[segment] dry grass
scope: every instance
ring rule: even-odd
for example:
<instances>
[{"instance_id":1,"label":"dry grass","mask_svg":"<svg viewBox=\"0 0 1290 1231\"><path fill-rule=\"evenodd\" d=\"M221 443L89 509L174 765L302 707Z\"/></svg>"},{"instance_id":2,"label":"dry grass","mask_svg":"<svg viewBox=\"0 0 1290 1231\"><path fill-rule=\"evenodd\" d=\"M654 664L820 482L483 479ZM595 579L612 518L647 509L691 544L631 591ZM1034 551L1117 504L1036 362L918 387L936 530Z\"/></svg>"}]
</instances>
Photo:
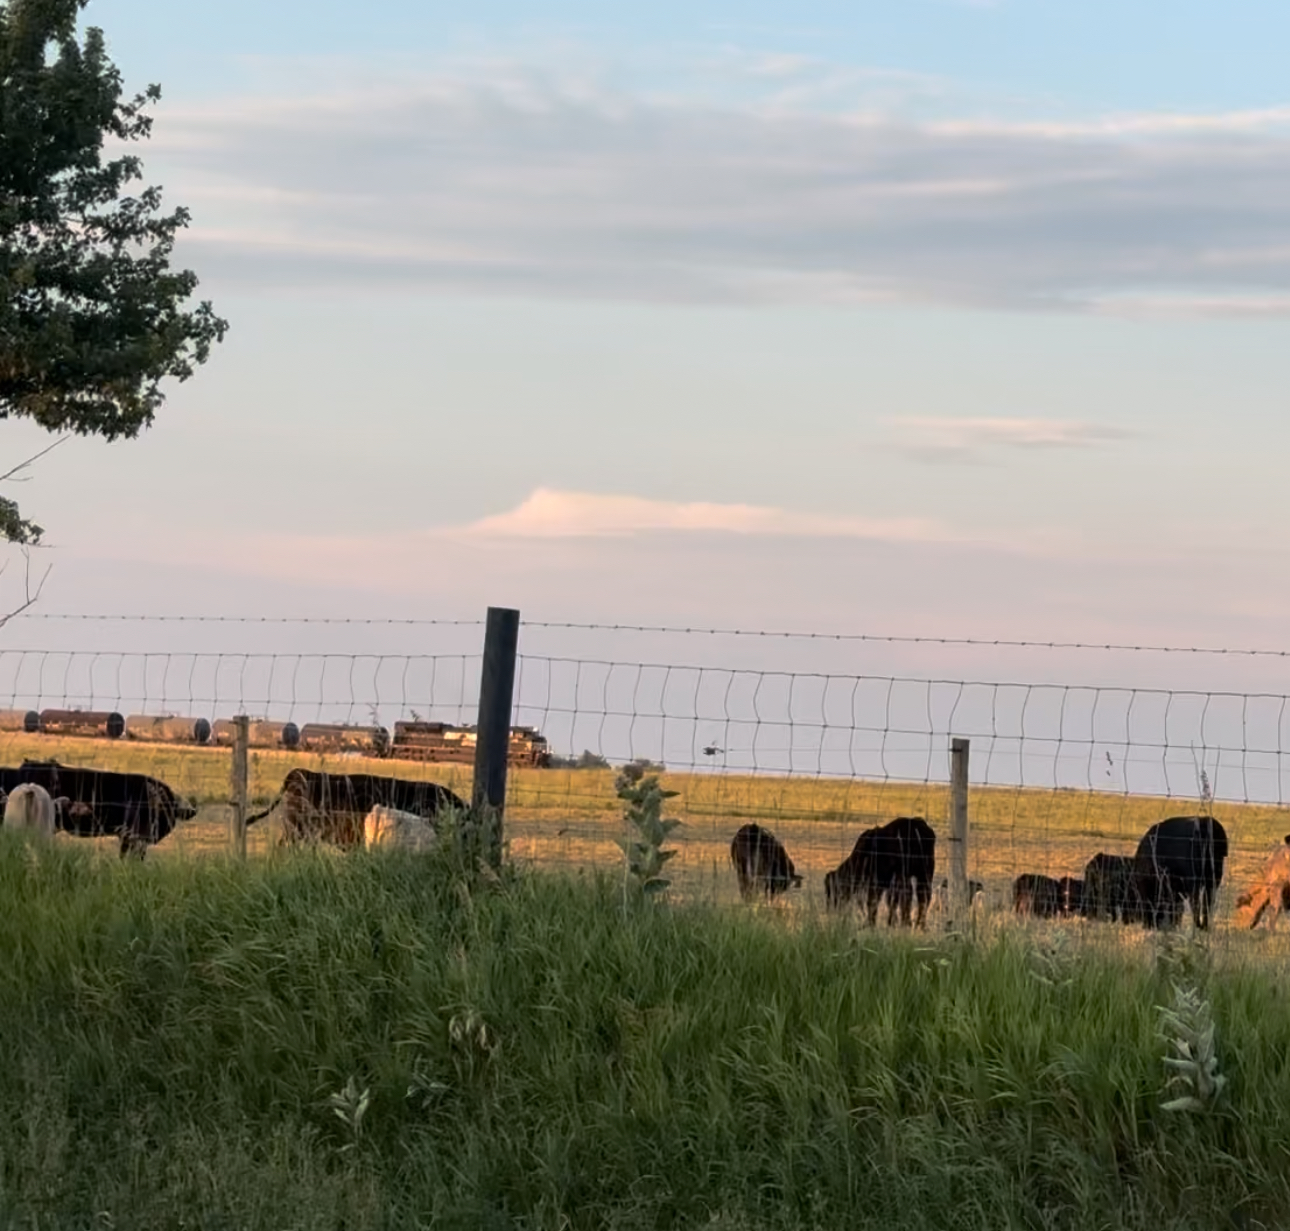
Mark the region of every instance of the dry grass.
<instances>
[{"instance_id":1,"label":"dry grass","mask_svg":"<svg viewBox=\"0 0 1290 1231\"><path fill-rule=\"evenodd\" d=\"M729 841L738 826L753 818L777 833L805 878L804 891L790 896L798 908L822 905L822 876L844 858L861 830L897 815L924 815L942 837L948 832L948 790L944 785L850 780L667 773L664 785L679 792L669 812L683 820L669 872L681 893L725 902L734 898L734 878L729 866ZM1004 906L1012 878L1021 871L1077 875L1097 851L1131 853L1146 827L1165 816L1197 812L1197 801L1105 793L993 787L972 790L969 876L984 882L990 904ZM514 770L511 774L506 827L512 856L535 865L572 868L617 867L620 863L621 813L610 770ZM201 805L198 817L180 826L156 851L159 856L191 856L227 850L229 755L228 750L6 734L0 741L0 762L14 766L24 757L52 757L66 764L152 774ZM250 767L252 806L265 807L275 796L287 771L296 766L437 781L468 799L472 776L469 766L253 750ZM1215 810L1228 832L1231 848L1218 912L1225 919L1239 887L1251 882L1290 826L1290 807L1220 803ZM272 848L277 832L272 819L249 830L248 851L259 855ZM948 868L948 852L943 841L938 851L938 868Z\"/></svg>"}]
</instances>

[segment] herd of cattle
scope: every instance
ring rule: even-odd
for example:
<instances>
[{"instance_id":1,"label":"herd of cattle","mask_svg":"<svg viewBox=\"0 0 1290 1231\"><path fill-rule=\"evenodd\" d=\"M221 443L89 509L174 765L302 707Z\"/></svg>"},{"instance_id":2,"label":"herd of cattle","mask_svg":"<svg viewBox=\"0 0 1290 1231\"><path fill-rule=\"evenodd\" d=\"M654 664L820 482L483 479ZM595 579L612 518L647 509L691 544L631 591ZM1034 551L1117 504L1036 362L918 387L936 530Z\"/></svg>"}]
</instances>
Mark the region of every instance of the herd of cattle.
<instances>
[{"instance_id":1,"label":"herd of cattle","mask_svg":"<svg viewBox=\"0 0 1290 1231\"><path fill-rule=\"evenodd\" d=\"M1098 852L1088 863L1081 878L1022 873L1012 884L1012 905L1017 914L1042 918L1074 917L1141 924L1149 928L1171 928L1180 924L1187 903L1197 929L1207 929L1228 852L1228 837L1221 823L1210 816L1171 817L1149 827L1132 856ZM923 926L935 883L935 832L923 817L901 817L861 833L848 857L824 878L826 903L832 909L856 900L864 909L869 925L875 924L882 899L887 899L887 922ZM781 841L757 824L746 824L734 835L729 852L744 899L760 894L771 898L803 883ZM1237 926L1253 927L1266 917L1273 926L1282 912L1290 911L1290 834L1285 837L1257 884L1237 899ZM969 895L974 898L983 886L969 881Z\"/></svg>"},{"instance_id":2,"label":"herd of cattle","mask_svg":"<svg viewBox=\"0 0 1290 1231\"><path fill-rule=\"evenodd\" d=\"M0 803L5 825L91 838L116 837L121 856L139 855L168 836L179 822L195 818L197 809L177 796L165 782L142 774L67 767L55 761L24 760L19 768L0 768ZM347 847L365 844L367 822L374 809L385 819L377 835L416 833L410 845L422 844L425 835L417 826L429 827L437 812L451 808L465 810L465 801L438 784L354 774L328 774L295 768L286 775L282 791L269 808L246 819L249 826L282 806L282 835L287 842L312 838Z\"/></svg>"},{"instance_id":3,"label":"herd of cattle","mask_svg":"<svg viewBox=\"0 0 1290 1231\"><path fill-rule=\"evenodd\" d=\"M117 837L121 856L145 854L148 847L164 839L180 821L194 818L197 810L160 781L145 775L66 767L54 761L25 760L18 769L0 768L0 803L5 827L51 835L59 830L79 837ZM433 818L443 809L465 809L465 802L441 785L365 775L331 774L293 768L286 777L282 791L269 808L246 819L249 826L282 806L283 841L319 840L343 847L396 845L421 850L434 842Z\"/></svg>"},{"instance_id":4,"label":"herd of cattle","mask_svg":"<svg viewBox=\"0 0 1290 1231\"><path fill-rule=\"evenodd\" d=\"M1157 928L1177 926L1188 903L1197 929L1207 929L1228 854L1228 837L1221 823L1213 817L1189 816L1163 819L1146 830L1133 856L1097 852L1078 878L1024 873L1013 881L1012 904L1017 913L1041 918L1082 917ZM19 768L0 768L0 802L5 826L86 837L116 836L122 856L142 854L197 811L163 782L146 775L67 767L53 761L25 760ZM246 818L249 827L280 809L282 841L322 841L341 847L395 845L420 849L433 843L435 820L442 811L466 811L465 801L440 784L358 774L328 773L298 768L288 771L281 791L269 807ZM856 901L872 926L885 896L888 924L924 926L935 883L936 833L923 817L900 817L860 834L847 858L824 878L826 904L835 909ZM803 883L781 841L758 824L746 824L735 833L729 850L742 897L775 896ZM1258 881L1237 899L1237 926L1252 927L1290 911L1290 835L1286 835ZM969 881L970 896L981 892L981 884Z\"/></svg>"}]
</instances>

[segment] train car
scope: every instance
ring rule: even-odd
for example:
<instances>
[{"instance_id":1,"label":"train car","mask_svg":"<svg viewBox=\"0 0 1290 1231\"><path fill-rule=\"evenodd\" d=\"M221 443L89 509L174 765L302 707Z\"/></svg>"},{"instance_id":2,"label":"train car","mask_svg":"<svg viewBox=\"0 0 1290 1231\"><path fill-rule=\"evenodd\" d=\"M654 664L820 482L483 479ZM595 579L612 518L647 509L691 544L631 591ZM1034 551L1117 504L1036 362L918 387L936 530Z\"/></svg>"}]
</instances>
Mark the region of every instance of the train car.
<instances>
[{"instance_id":1,"label":"train car","mask_svg":"<svg viewBox=\"0 0 1290 1231\"><path fill-rule=\"evenodd\" d=\"M182 743L204 745L210 742L212 730L210 721L204 718L170 716L129 715L126 719L126 739L164 743Z\"/></svg>"},{"instance_id":2,"label":"train car","mask_svg":"<svg viewBox=\"0 0 1290 1231\"><path fill-rule=\"evenodd\" d=\"M45 709L39 715L40 731L45 734L76 737L119 739L125 732L125 718L119 712L51 709Z\"/></svg>"}]
</instances>

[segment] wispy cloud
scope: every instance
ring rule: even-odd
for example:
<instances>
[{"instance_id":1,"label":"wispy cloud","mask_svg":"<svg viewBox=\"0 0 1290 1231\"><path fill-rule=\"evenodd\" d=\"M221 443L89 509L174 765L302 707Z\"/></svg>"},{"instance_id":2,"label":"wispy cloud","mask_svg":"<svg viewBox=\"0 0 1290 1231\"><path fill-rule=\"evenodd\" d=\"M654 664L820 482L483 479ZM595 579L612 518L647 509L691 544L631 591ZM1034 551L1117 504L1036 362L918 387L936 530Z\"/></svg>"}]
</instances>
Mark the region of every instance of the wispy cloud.
<instances>
[{"instance_id":1,"label":"wispy cloud","mask_svg":"<svg viewBox=\"0 0 1290 1231\"><path fill-rule=\"evenodd\" d=\"M237 100L162 116L151 162L175 197L197 205L197 225L183 241L200 267L260 285L361 284L657 301L855 303L897 301L1051 311L1158 312L1282 314L1290 309L1290 108L1201 116L1149 114L1064 123L943 118L917 123L886 109L811 109L812 78L797 58L750 63L769 82L770 96L735 106L615 91L591 74L565 78L518 65L490 64L307 97Z\"/></svg>"},{"instance_id":2,"label":"wispy cloud","mask_svg":"<svg viewBox=\"0 0 1290 1231\"><path fill-rule=\"evenodd\" d=\"M1088 448L1130 439L1134 433L1120 427L1083 421L1033 418L983 417L971 418L908 417L889 421L897 448L912 455L931 459L960 458L982 454L990 449L1057 450Z\"/></svg>"},{"instance_id":3,"label":"wispy cloud","mask_svg":"<svg viewBox=\"0 0 1290 1231\"><path fill-rule=\"evenodd\" d=\"M944 529L928 519L910 518L875 519L811 514L765 506L703 502L671 502L634 496L538 489L512 510L484 518L455 532L460 534L488 537L550 538L619 536L655 532L711 532L742 535L866 538L896 541L946 540L949 536Z\"/></svg>"}]
</instances>

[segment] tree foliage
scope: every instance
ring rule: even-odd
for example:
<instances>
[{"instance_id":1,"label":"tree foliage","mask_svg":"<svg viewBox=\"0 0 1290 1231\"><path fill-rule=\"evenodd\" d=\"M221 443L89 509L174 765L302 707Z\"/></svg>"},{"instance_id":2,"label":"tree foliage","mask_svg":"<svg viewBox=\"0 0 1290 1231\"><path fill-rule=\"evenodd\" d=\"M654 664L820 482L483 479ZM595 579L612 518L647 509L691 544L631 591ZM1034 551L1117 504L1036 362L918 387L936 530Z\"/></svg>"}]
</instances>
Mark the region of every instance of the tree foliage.
<instances>
[{"instance_id":1,"label":"tree foliage","mask_svg":"<svg viewBox=\"0 0 1290 1231\"><path fill-rule=\"evenodd\" d=\"M136 437L164 400L158 384L165 378L187 379L228 329L207 301L185 307L198 282L194 272L169 267L175 236L190 221L187 209L164 212L158 187L129 188L143 177L139 157L123 152L105 158L105 143L118 146L148 138L152 121L146 109L161 97L156 84L130 99L124 97L119 72L107 56L103 32L95 27L78 34L77 19L87 0L0 0L0 418L26 416L47 429L112 439ZM0 502L0 537L19 542L35 541L41 532L8 500Z\"/></svg>"}]
</instances>

